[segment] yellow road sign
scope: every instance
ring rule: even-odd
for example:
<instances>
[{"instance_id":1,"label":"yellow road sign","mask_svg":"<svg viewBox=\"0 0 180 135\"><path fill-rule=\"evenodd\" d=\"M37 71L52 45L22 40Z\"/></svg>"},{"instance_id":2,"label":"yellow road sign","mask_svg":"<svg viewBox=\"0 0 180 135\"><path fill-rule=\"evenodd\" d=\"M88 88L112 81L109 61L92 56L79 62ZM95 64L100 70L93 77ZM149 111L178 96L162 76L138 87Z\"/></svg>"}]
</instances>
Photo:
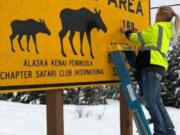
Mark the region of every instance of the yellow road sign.
<instances>
[{"instance_id":1,"label":"yellow road sign","mask_svg":"<svg viewBox=\"0 0 180 135\"><path fill-rule=\"evenodd\" d=\"M125 27L129 29L136 29L140 30L149 25L149 0L131 0L127 1L121 0L55 0L50 1L44 0L12 0L14 1L0 0L0 7L1 11L0 16L0 59L1 63L0 70L0 90L4 92L13 91L20 91L25 89L30 91L37 89L51 89L69 87L76 87L86 85L92 85L112 83L119 82L113 70L113 65L108 60L108 46L116 44L131 45L131 44L120 31L120 27Z\"/></svg>"}]
</instances>

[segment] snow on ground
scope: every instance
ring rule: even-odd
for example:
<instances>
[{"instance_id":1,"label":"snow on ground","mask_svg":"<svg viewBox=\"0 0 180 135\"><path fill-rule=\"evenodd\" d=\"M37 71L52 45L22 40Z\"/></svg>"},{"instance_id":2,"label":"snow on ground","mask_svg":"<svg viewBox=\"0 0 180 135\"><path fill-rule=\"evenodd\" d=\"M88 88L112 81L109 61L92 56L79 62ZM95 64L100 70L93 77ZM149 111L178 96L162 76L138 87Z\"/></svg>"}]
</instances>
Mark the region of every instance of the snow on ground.
<instances>
[{"instance_id":1,"label":"snow on ground","mask_svg":"<svg viewBox=\"0 0 180 135\"><path fill-rule=\"evenodd\" d=\"M119 121L120 123L119 112L119 101L108 101L108 105L86 106L64 105L64 121L65 135L120 135L120 128ZM46 135L46 105L29 105L25 104L0 101L0 135ZM176 128L177 135L180 135L180 109L173 108L167 107L169 113L173 121ZM133 129L134 135L138 135L134 122L133 124L134 128ZM149 117L146 110L145 112L147 117ZM152 124L151 127L152 130Z\"/></svg>"}]
</instances>

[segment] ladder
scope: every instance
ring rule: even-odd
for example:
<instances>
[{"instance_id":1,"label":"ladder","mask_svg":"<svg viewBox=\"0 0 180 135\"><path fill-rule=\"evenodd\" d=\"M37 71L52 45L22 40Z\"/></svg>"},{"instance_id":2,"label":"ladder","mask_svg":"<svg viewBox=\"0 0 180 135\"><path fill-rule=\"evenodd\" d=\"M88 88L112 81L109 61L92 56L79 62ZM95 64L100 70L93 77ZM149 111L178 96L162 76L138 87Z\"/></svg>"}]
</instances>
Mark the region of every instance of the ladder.
<instances>
[{"instance_id":1,"label":"ladder","mask_svg":"<svg viewBox=\"0 0 180 135\"><path fill-rule=\"evenodd\" d=\"M131 50L126 48L124 52L124 49L117 45L111 49L109 54L110 58L116 69L116 71L118 75L122 89L123 92L129 108L133 117L133 118L135 121L136 126L140 135L152 135L148 123L146 119L140 103L138 97L137 92L136 94L136 89L131 80L131 77L127 68L125 59L124 55L125 55L131 68L135 68L135 61L136 57L134 51ZM135 78L136 79L138 84L142 87L142 83L141 79L138 78L138 75L136 75Z\"/></svg>"}]
</instances>

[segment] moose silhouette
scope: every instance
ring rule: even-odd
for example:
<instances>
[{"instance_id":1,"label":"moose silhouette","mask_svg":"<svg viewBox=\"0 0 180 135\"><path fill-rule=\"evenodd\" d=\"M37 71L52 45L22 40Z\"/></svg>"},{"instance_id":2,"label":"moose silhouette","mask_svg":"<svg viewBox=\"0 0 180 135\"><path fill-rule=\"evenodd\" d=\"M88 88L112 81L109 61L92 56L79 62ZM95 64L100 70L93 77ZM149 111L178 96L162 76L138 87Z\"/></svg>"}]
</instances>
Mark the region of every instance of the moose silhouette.
<instances>
[{"instance_id":1,"label":"moose silhouette","mask_svg":"<svg viewBox=\"0 0 180 135\"><path fill-rule=\"evenodd\" d=\"M65 8L67 9L63 9L60 13L60 19L62 23L62 29L59 33L60 40L61 46L61 52L64 57L68 56L65 54L63 44L63 39L69 30L70 32L70 34L69 39L72 50L75 56L77 53L74 47L73 42L73 38L75 34L75 32L80 32L80 51L82 56L84 56L83 49L83 40L84 34L85 32L88 40L88 44L89 43L91 57L94 58L91 42L91 37L90 33L93 28L97 28L97 30L101 29L102 31L106 33L107 31L107 29L100 15L101 11L97 11L95 8L95 13L94 13L89 10L85 8L83 8L76 10Z\"/></svg>"},{"instance_id":2,"label":"moose silhouette","mask_svg":"<svg viewBox=\"0 0 180 135\"><path fill-rule=\"evenodd\" d=\"M15 51L15 50L13 46L13 42L14 38L18 35L18 40L17 38L20 47L23 52L24 50L22 46L21 41L21 40L24 34L25 35L27 36L27 51L30 52L29 47L29 43L31 35L32 36L34 44L35 44L35 49L37 54L39 53L38 50L36 40L36 35L39 33L44 33L48 35L50 35L51 34L44 21L44 20L39 19L39 21L37 21L33 19L29 19L25 20L16 20L12 21L11 25L12 33L10 36L11 45L11 49L14 53Z\"/></svg>"}]
</instances>

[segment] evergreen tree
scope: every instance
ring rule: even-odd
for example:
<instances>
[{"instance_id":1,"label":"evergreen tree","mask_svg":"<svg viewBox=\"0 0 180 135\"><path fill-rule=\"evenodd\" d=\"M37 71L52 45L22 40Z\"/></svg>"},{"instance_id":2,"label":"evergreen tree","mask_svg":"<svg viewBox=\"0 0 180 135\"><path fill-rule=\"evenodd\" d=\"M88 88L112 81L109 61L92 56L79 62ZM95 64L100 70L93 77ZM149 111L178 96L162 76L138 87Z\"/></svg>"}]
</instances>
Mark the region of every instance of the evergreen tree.
<instances>
[{"instance_id":1,"label":"evergreen tree","mask_svg":"<svg viewBox=\"0 0 180 135\"><path fill-rule=\"evenodd\" d=\"M73 88L69 89L65 89L64 92L64 103L67 104L74 104L79 105L79 98L80 92L80 88Z\"/></svg>"},{"instance_id":2,"label":"evergreen tree","mask_svg":"<svg viewBox=\"0 0 180 135\"><path fill-rule=\"evenodd\" d=\"M180 107L180 74L179 76L180 70L180 48L179 50L180 42L180 37L178 37L178 40L173 42L171 42L170 50L168 54L168 59L169 67L167 73L163 79L161 86L162 86L162 97L165 104L166 105L171 106Z\"/></svg>"},{"instance_id":3,"label":"evergreen tree","mask_svg":"<svg viewBox=\"0 0 180 135\"><path fill-rule=\"evenodd\" d=\"M119 84L116 84L112 85L104 85L102 86L78 88L64 89L64 103L67 104L86 105L93 105L102 104L106 104L106 99L119 99ZM15 93L1 94L0 96L0 100L6 100L16 102L26 103L37 104L45 104L46 92L42 92L42 91L40 92L21 92Z\"/></svg>"},{"instance_id":4,"label":"evergreen tree","mask_svg":"<svg viewBox=\"0 0 180 135\"><path fill-rule=\"evenodd\" d=\"M25 103L36 104L44 104L45 102L45 97L46 93L44 92L19 92L17 93L13 93L13 95L10 99L10 101L17 102Z\"/></svg>"}]
</instances>

